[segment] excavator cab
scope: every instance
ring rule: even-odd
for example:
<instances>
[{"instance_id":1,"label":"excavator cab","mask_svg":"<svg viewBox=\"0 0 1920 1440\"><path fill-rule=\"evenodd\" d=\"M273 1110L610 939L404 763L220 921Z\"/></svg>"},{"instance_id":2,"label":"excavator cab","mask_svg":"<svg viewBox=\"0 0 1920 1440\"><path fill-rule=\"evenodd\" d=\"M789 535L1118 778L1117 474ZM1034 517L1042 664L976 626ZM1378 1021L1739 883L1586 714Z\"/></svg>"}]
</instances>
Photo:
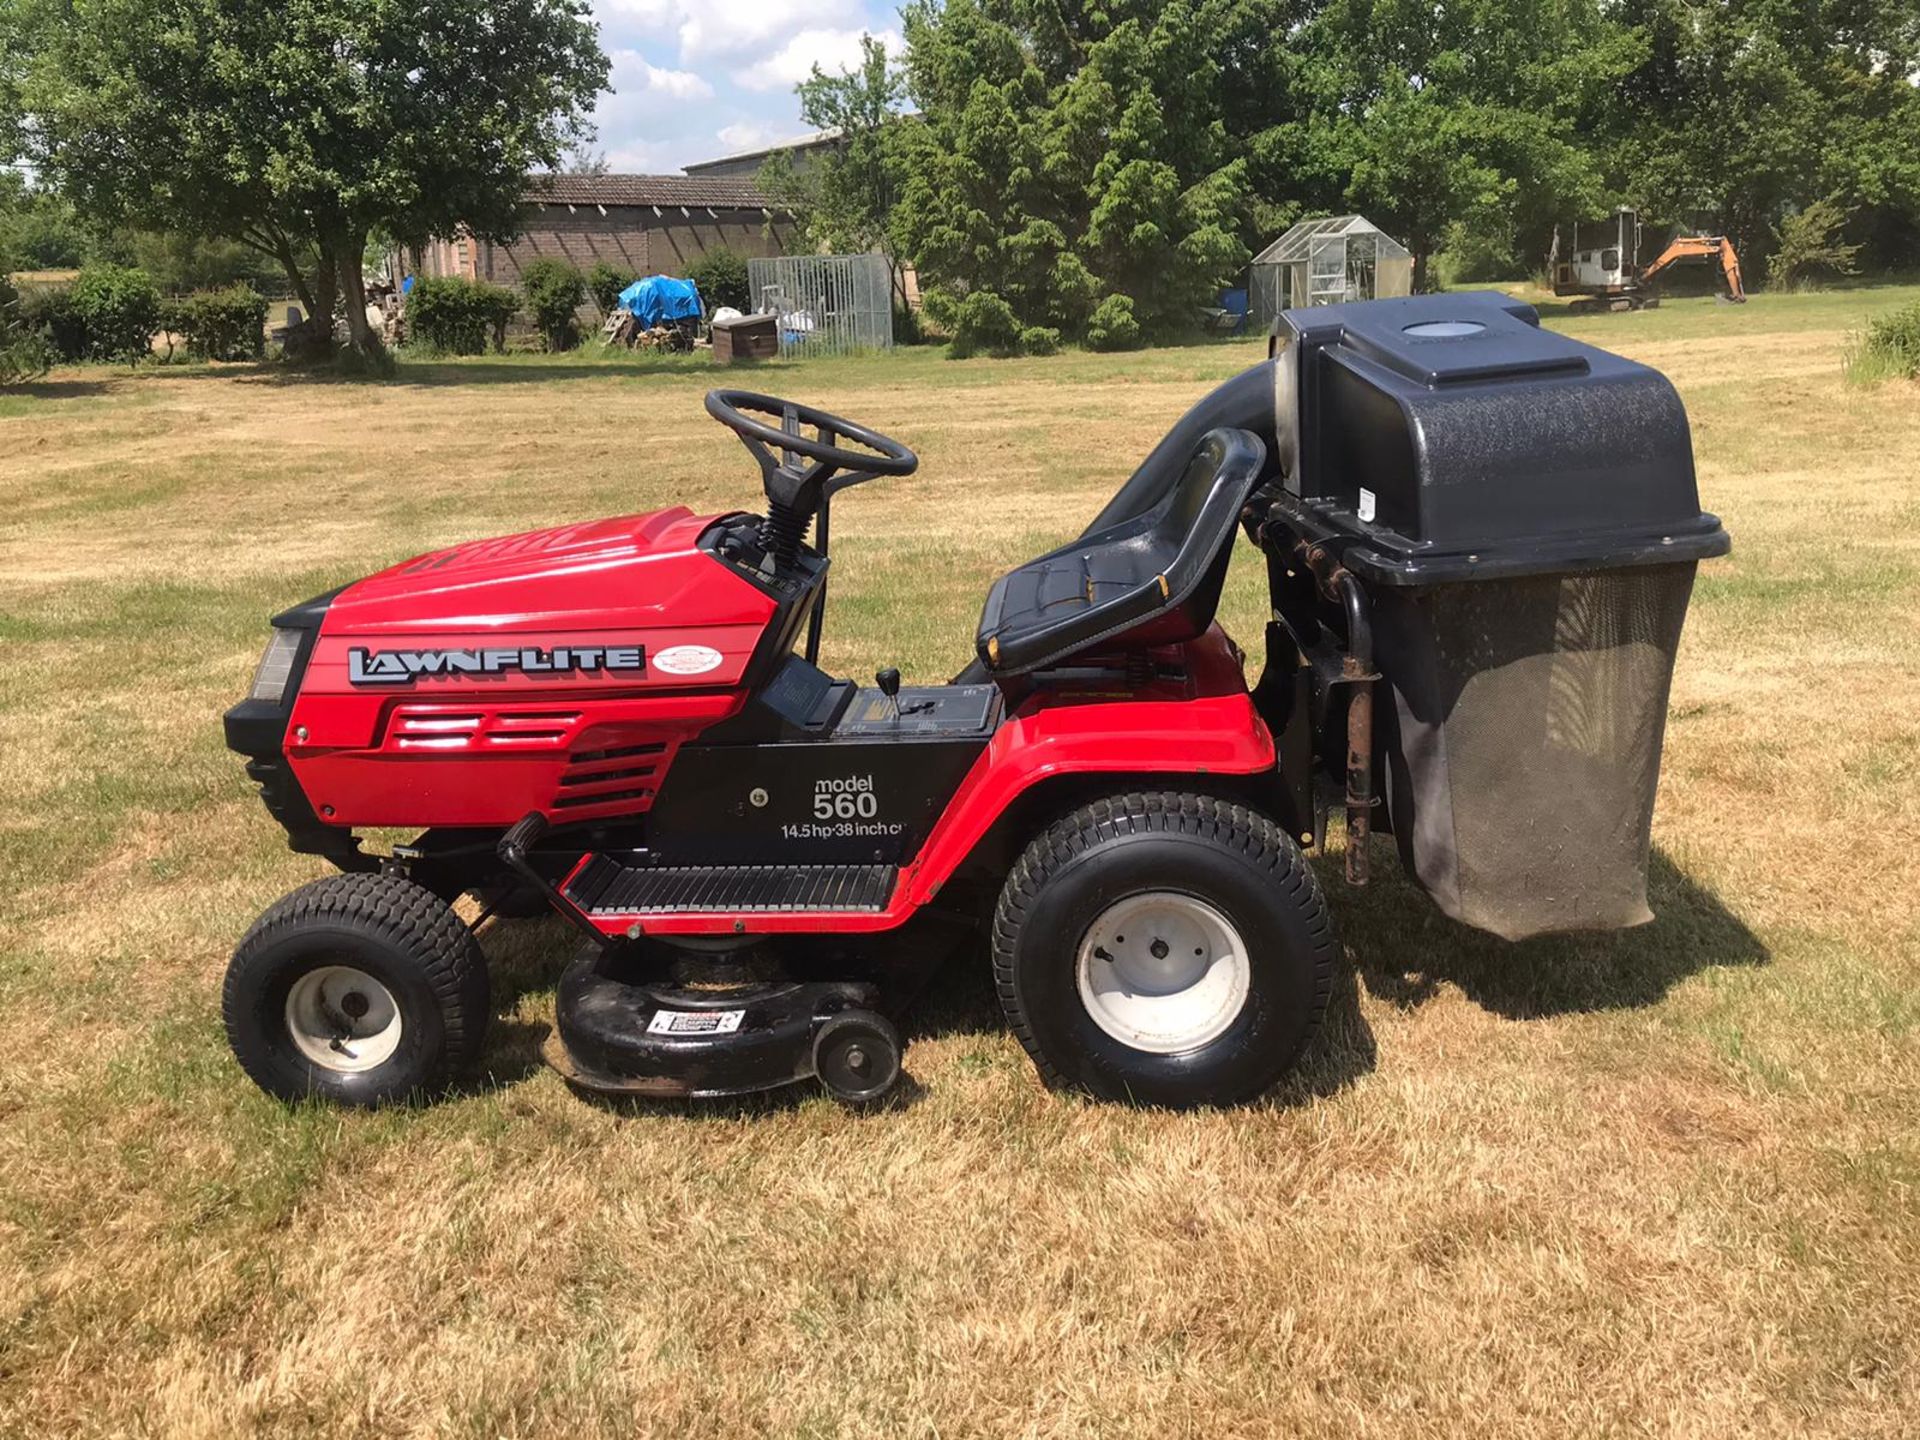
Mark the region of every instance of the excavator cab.
<instances>
[{"instance_id":1,"label":"excavator cab","mask_svg":"<svg viewBox=\"0 0 1920 1440\"><path fill-rule=\"evenodd\" d=\"M1552 269L1556 296L1572 297L1574 311L1644 309L1659 305L1658 279L1676 263L1702 258L1719 267L1722 298L1733 303L1745 303L1746 297L1736 250L1727 236L1683 235L1673 237L1650 263L1640 265L1643 230L1637 211L1621 206L1601 225L1571 226L1571 245L1564 255L1558 252L1558 236Z\"/></svg>"}]
</instances>

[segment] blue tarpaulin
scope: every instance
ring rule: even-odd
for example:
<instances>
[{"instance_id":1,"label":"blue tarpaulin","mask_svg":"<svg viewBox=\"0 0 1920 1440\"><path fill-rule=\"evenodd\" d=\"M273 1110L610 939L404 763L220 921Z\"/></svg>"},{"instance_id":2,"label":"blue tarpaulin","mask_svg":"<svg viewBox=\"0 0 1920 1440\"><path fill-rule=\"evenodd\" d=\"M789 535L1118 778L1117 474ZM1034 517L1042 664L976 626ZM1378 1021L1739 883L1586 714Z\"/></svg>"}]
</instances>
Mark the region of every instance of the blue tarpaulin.
<instances>
[{"instance_id":1,"label":"blue tarpaulin","mask_svg":"<svg viewBox=\"0 0 1920 1440\"><path fill-rule=\"evenodd\" d=\"M619 306L634 315L642 325L650 328L668 322L690 318L699 319L702 313L702 303L696 287L691 281L659 275L638 279L619 294Z\"/></svg>"}]
</instances>

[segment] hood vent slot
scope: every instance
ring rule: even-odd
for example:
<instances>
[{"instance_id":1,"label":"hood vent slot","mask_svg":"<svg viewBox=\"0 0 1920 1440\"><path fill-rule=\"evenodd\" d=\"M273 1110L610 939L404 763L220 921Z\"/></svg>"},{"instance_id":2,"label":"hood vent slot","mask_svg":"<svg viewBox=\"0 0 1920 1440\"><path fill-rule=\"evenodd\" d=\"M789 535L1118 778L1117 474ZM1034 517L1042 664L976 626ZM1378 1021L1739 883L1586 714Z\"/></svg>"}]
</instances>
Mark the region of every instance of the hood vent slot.
<instances>
[{"instance_id":1,"label":"hood vent slot","mask_svg":"<svg viewBox=\"0 0 1920 1440\"><path fill-rule=\"evenodd\" d=\"M659 772L670 748L666 742L645 742L575 752L560 780L553 805L556 810L577 810L592 807L617 807L631 809L651 799Z\"/></svg>"}]
</instances>

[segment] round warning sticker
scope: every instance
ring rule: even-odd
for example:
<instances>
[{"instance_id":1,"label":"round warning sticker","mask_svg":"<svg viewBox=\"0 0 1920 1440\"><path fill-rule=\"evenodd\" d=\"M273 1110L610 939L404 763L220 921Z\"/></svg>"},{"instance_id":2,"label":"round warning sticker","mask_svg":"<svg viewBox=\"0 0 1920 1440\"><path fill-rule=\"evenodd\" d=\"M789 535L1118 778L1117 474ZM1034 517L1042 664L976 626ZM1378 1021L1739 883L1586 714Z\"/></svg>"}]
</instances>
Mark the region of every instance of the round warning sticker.
<instances>
[{"instance_id":1,"label":"round warning sticker","mask_svg":"<svg viewBox=\"0 0 1920 1440\"><path fill-rule=\"evenodd\" d=\"M695 675L710 672L722 664L723 657L720 652L708 646L687 644L674 646L656 653L650 660L654 668L665 673L680 675Z\"/></svg>"}]
</instances>

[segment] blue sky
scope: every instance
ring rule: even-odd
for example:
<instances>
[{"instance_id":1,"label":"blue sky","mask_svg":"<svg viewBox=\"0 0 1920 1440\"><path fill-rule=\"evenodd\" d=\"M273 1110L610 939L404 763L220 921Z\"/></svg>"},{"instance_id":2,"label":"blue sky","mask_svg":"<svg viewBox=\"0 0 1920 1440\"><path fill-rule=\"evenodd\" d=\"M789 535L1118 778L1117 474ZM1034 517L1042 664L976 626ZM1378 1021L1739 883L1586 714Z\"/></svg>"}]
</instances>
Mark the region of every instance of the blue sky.
<instances>
[{"instance_id":1,"label":"blue sky","mask_svg":"<svg viewBox=\"0 0 1920 1440\"><path fill-rule=\"evenodd\" d=\"M899 47L897 0L876 4L863 0L591 0L604 47L612 63L611 94L603 95L595 114L600 133L596 145L616 172L676 173L682 165L793 138L805 132L793 88L818 63L828 70L845 69L856 60L862 31L880 36L896 51Z\"/></svg>"}]
</instances>

